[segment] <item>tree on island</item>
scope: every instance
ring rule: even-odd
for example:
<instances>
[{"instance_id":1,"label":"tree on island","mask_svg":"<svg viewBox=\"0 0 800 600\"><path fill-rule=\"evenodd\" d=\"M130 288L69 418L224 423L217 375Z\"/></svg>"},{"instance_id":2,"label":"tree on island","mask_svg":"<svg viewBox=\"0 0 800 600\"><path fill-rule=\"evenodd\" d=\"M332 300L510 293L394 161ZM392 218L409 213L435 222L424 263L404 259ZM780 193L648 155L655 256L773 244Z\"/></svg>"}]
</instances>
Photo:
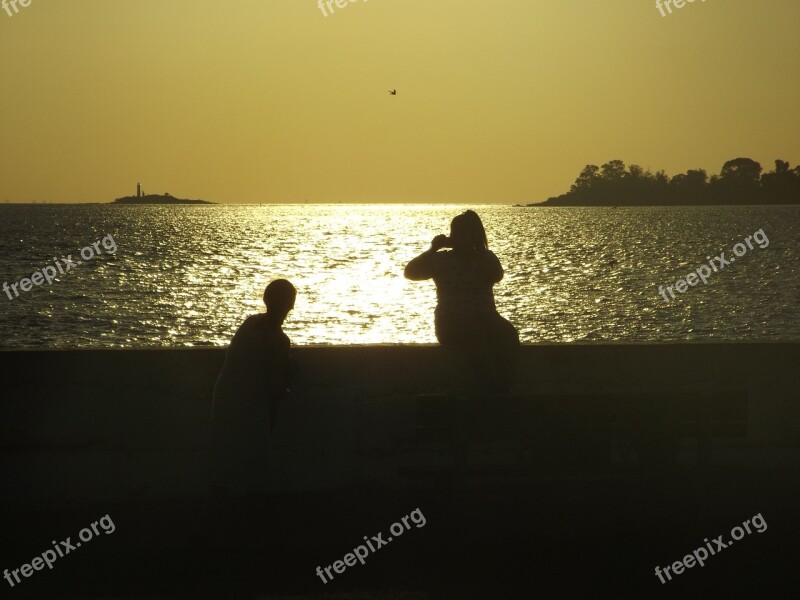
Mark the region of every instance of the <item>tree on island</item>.
<instances>
[{"instance_id":1,"label":"tree on island","mask_svg":"<svg viewBox=\"0 0 800 600\"><path fill-rule=\"evenodd\" d=\"M567 193L550 199L538 205L565 206L618 205L624 206L643 205L715 205L738 204L800 204L800 165L792 169L787 161L775 160L775 171L762 174L762 165L749 158L737 158L724 163L719 175L709 177L704 169L689 170L671 178L662 170L654 174L638 165L633 164L627 167L622 160L612 160L602 166L586 165Z\"/></svg>"}]
</instances>

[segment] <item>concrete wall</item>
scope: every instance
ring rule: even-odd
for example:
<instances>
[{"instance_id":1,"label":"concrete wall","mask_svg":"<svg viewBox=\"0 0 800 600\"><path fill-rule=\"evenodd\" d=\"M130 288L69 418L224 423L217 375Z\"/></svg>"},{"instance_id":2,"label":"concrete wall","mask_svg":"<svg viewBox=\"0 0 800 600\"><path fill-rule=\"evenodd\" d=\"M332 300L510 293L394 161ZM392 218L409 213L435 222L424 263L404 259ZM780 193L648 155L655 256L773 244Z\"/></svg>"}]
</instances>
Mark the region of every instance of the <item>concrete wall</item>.
<instances>
[{"instance_id":1,"label":"concrete wall","mask_svg":"<svg viewBox=\"0 0 800 600\"><path fill-rule=\"evenodd\" d=\"M0 405L0 457L4 503L34 505L92 500L133 500L198 496L205 490L212 388L225 356L221 349L191 349L183 350L145 350L0 352L0 374L3 384ZM281 490L315 490L369 481L389 485L406 485L399 468L431 459L413 452L416 394L442 391L444 362L440 348L432 346L350 346L346 347L298 347L293 350L302 367L294 397L283 405L275 433L273 486ZM800 343L687 343L683 344L607 344L533 345L523 347L515 392L528 395L577 394L667 394L662 403L701 391L746 392L748 399L748 436L723 456L740 467L754 469L800 466L800 397L797 370L800 359Z\"/></svg>"}]
</instances>

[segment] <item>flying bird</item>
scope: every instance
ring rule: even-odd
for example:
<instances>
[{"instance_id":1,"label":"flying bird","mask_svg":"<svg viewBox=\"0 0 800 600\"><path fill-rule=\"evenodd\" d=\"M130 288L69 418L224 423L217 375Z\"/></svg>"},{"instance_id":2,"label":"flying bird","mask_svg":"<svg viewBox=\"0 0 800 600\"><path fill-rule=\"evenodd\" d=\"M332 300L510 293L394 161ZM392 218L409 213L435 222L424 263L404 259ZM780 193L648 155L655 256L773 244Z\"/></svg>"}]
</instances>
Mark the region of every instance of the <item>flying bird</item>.
<instances>
[{"instance_id":1,"label":"flying bird","mask_svg":"<svg viewBox=\"0 0 800 600\"><path fill-rule=\"evenodd\" d=\"M394 89L387 92L391 95L395 96L397 95L397 91L398 90Z\"/></svg>"}]
</instances>

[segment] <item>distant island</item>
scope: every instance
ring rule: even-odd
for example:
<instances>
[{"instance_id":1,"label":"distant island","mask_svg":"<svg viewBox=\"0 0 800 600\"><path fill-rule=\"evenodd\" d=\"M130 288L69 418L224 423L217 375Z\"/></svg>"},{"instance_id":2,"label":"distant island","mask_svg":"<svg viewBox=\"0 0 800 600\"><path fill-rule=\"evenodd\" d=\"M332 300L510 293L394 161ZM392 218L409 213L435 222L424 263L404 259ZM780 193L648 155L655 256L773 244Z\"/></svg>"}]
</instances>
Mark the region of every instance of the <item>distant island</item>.
<instances>
[{"instance_id":1,"label":"distant island","mask_svg":"<svg viewBox=\"0 0 800 600\"><path fill-rule=\"evenodd\" d=\"M635 164L626 167L622 160L613 160L601 166L586 165L568 192L540 203L530 204L526 206L644 206L695 205L738 205L761 204L765 205L800 204L800 165L791 169L788 161L775 160L775 170L762 174L762 166L750 158L738 158L725 162L719 175L709 177L704 169L689 170L684 174L678 174L671 178L662 170L654 174Z\"/></svg>"},{"instance_id":2,"label":"distant island","mask_svg":"<svg viewBox=\"0 0 800 600\"><path fill-rule=\"evenodd\" d=\"M168 194L160 195L150 194L152 195L134 196L130 196L116 199L111 203L118 204L199 204L215 204L212 202L201 200L193 200L176 198Z\"/></svg>"},{"instance_id":3,"label":"distant island","mask_svg":"<svg viewBox=\"0 0 800 600\"><path fill-rule=\"evenodd\" d=\"M165 204L169 205L184 204L190 204L194 205L201 204L216 204L212 202L201 200L197 200L179 199L167 193L160 195L152 194L148 195L144 194L140 184L137 184L137 188L136 195L119 198L114 200L112 204Z\"/></svg>"}]
</instances>

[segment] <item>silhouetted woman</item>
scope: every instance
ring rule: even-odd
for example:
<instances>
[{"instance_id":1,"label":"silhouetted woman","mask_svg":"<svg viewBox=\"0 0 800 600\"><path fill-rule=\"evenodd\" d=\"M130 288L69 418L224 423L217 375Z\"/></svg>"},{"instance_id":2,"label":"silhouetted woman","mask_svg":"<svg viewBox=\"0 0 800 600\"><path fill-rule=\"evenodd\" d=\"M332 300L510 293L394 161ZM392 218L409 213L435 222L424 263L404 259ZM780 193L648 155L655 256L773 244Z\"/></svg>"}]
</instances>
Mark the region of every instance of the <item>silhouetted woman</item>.
<instances>
[{"instance_id":1,"label":"silhouetted woman","mask_svg":"<svg viewBox=\"0 0 800 600\"><path fill-rule=\"evenodd\" d=\"M514 326L497 313L492 287L503 278L504 272L499 260L489 249L485 231L479 216L471 209L452 219L450 237L438 235L432 240L430 248L407 264L404 276L412 281L434 279L437 292L437 306L435 312L435 332L440 343L465 358L469 374L478 378L477 384L498 391L506 391L510 385L515 365L515 354L519 344L519 336ZM453 250L440 252L445 247Z\"/></svg>"}]
</instances>

